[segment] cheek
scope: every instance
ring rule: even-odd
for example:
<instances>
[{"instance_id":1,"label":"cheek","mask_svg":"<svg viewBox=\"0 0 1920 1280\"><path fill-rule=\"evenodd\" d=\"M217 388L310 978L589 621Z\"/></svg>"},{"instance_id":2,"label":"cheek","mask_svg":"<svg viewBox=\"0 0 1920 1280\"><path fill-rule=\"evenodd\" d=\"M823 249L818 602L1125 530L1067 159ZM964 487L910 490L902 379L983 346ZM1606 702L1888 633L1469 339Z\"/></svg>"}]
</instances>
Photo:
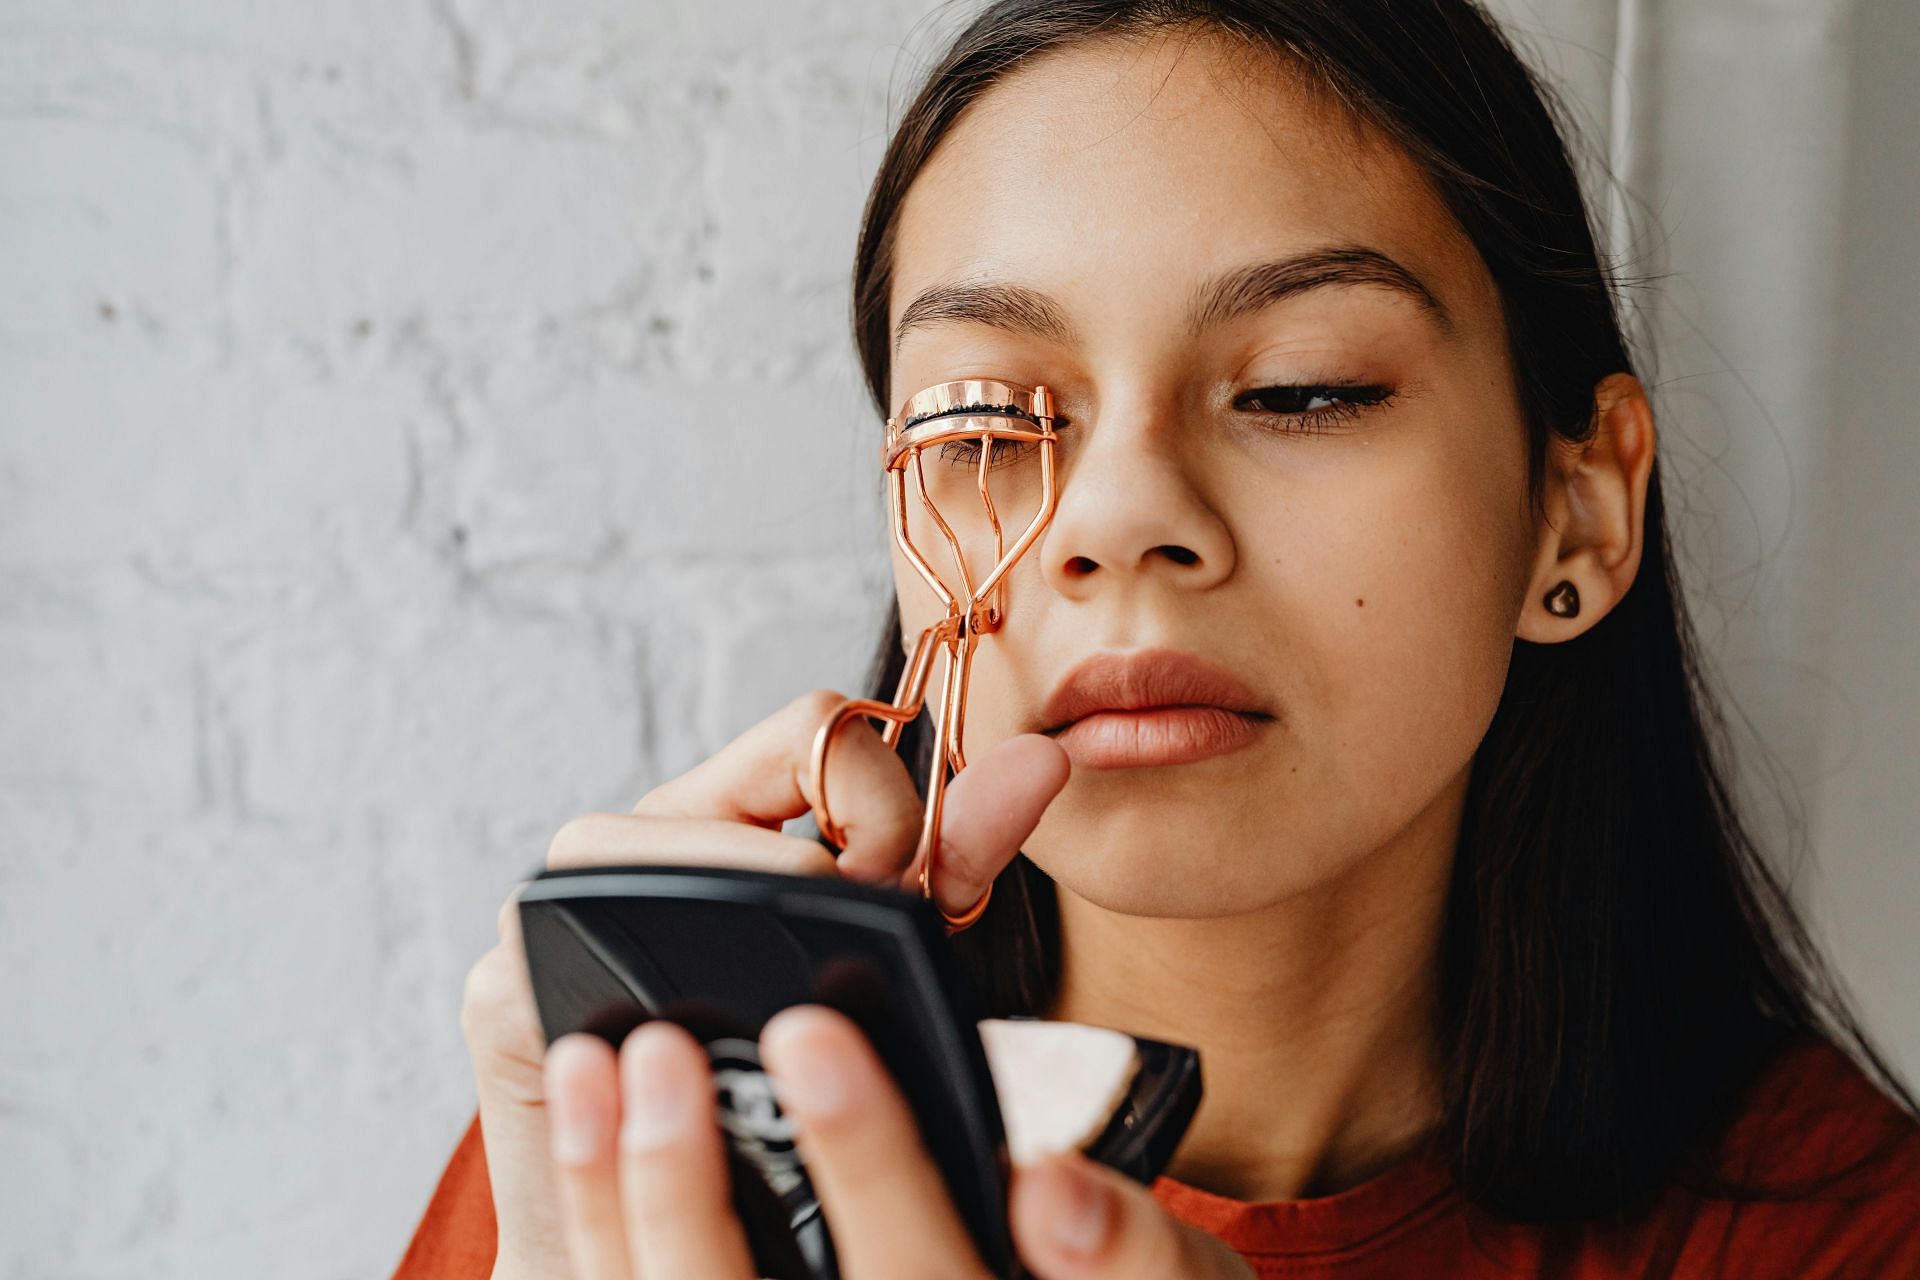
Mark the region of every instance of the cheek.
<instances>
[{"instance_id":1,"label":"cheek","mask_svg":"<svg viewBox=\"0 0 1920 1280\"><path fill-rule=\"evenodd\" d=\"M990 470L984 501L974 466L954 464L927 455L923 461L927 476L924 487L909 477L902 496L907 539L932 574L957 597L980 585L1029 527L1042 507L1043 486L1032 455ZM894 544L896 577L912 577L916 590L935 600L929 585ZM962 575L956 547L967 568Z\"/></svg>"},{"instance_id":2,"label":"cheek","mask_svg":"<svg viewBox=\"0 0 1920 1280\"><path fill-rule=\"evenodd\" d=\"M969 759L1005 739L1029 729L1028 721L1046 692L1035 673L1026 666L1026 636L1032 628L1033 593L1045 584L1025 579L1030 567L1023 563L1014 567L1009 607L1015 614L1004 629L977 639L969 676L962 748ZM895 586L900 598L905 647L909 653L920 632L945 617L944 607L896 549L894 560ZM940 699L945 657L936 652L924 695L931 705ZM1019 615L1024 602L1026 615Z\"/></svg>"},{"instance_id":3,"label":"cheek","mask_svg":"<svg viewBox=\"0 0 1920 1280\"><path fill-rule=\"evenodd\" d=\"M1038 549L1031 546L1011 569L997 598L1009 615L1002 629L977 639L970 671L962 748L969 758L1009 737L1029 730L1035 711L1045 697L1044 664L1035 665L1033 649L1049 589L1039 568ZM891 548L893 580L900 605L904 643L909 653L920 632L946 617L946 605L896 543ZM996 561L990 527L983 522L977 492L969 486L959 499L950 495L940 508L964 549L972 578L978 583ZM955 593L964 588L948 544L911 489L907 506L909 538L935 574ZM1003 528L1002 550L1011 545L1033 517L1032 495L1015 491L1009 499L1005 481L995 498ZM925 695L933 703L939 699L945 657L936 654Z\"/></svg>"},{"instance_id":4,"label":"cheek","mask_svg":"<svg viewBox=\"0 0 1920 1280\"><path fill-rule=\"evenodd\" d=\"M1300 730L1324 739L1311 745L1326 767L1344 776L1342 790L1388 814L1423 804L1470 760L1492 716L1504 685L1531 548L1523 519L1524 460L1421 450L1370 471L1364 484L1324 487L1301 512L1302 522L1316 532L1290 554L1267 557L1269 568L1287 583L1282 597L1303 601L1297 618L1281 620L1313 650L1301 673L1309 680Z\"/></svg>"},{"instance_id":5,"label":"cheek","mask_svg":"<svg viewBox=\"0 0 1920 1280\"><path fill-rule=\"evenodd\" d=\"M1007 665L1004 632L981 637L976 644L970 671L962 748L969 757L1016 732L1018 696ZM893 580L900 610L903 648L910 657L921 633L946 617L946 606L896 546L892 553ZM946 659L943 653L935 652L923 694L933 715L941 698ZM1015 591L1031 591L1031 584L1015 584ZM1016 566L1016 575L1026 566Z\"/></svg>"},{"instance_id":6,"label":"cheek","mask_svg":"<svg viewBox=\"0 0 1920 1280\"><path fill-rule=\"evenodd\" d=\"M902 630L909 648L914 637L944 616L945 607L890 537L891 559L894 587L900 610Z\"/></svg>"}]
</instances>

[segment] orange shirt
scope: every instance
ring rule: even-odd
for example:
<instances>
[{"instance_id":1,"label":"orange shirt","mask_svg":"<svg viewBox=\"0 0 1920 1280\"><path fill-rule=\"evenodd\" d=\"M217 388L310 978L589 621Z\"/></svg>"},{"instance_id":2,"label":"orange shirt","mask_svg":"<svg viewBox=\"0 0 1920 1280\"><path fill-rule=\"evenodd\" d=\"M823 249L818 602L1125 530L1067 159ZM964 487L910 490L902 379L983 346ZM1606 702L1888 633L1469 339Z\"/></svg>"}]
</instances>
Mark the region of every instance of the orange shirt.
<instances>
[{"instance_id":1,"label":"orange shirt","mask_svg":"<svg viewBox=\"0 0 1920 1280\"><path fill-rule=\"evenodd\" d=\"M1414 1155L1349 1191L1322 1198L1257 1203L1230 1199L1160 1176L1151 1191L1168 1212L1225 1240L1263 1277L1381 1280L1432 1277L1499 1280L1530 1276L1574 1280L1729 1277L1741 1280L1920 1280L1920 1126L1903 1114L1839 1051L1821 1042L1805 1042L1787 1049L1762 1073L1726 1137L1727 1169L1767 1180L1795 1180L1857 1166L1810 1197L1777 1204L1728 1202L1672 1191L1645 1217L1625 1228L1586 1225L1547 1227L1502 1222L1467 1207L1438 1159ZM393 1280L487 1280L494 1257L495 1223L477 1117L459 1143Z\"/></svg>"}]
</instances>

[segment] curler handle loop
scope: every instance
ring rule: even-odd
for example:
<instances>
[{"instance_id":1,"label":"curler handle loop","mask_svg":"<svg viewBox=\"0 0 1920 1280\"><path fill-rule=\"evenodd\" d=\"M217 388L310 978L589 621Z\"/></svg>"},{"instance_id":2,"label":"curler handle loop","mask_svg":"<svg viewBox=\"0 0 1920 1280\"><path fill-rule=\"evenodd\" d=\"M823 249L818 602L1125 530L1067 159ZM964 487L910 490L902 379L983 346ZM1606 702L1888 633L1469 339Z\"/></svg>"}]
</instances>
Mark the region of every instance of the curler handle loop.
<instances>
[{"instance_id":1,"label":"curler handle loop","mask_svg":"<svg viewBox=\"0 0 1920 1280\"><path fill-rule=\"evenodd\" d=\"M837 847L844 848L846 839L844 831L832 816L828 798L826 764L830 743L842 727L855 715L864 715L889 722L882 740L892 747L897 741L900 729L918 714L920 706L904 707L868 699L847 699L836 706L816 732L811 755L811 773L816 821L821 833Z\"/></svg>"},{"instance_id":2,"label":"curler handle loop","mask_svg":"<svg viewBox=\"0 0 1920 1280\"><path fill-rule=\"evenodd\" d=\"M885 722L881 741L896 749L903 728L921 713L936 649L947 651L948 669L935 731L936 740L927 787L929 797L916 856L920 863L919 886L923 898L934 901L950 936L972 925L985 910L992 891L991 883L972 907L957 917L946 912L933 893L931 875L938 848L938 830L949 766L958 767L957 750L949 741L960 727L952 704L964 701L964 673L973 644L962 615L952 615L922 632L905 667L891 703L870 699L846 699L835 705L816 732L811 752L810 769L816 822L823 837L839 848L846 847L845 831L832 814L827 781L827 760L836 735L853 717L863 715Z\"/></svg>"},{"instance_id":3,"label":"curler handle loop","mask_svg":"<svg viewBox=\"0 0 1920 1280\"><path fill-rule=\"evenodd\" d=\"M945 923L947 935L951 936L969 927L977 921L985 911L992 895L993 883L990 881L975 904L960 916L951 916L935 900L935 906ZM923 887L923 897L932 898L931 887Z\"/></svg>"}]
</instances>

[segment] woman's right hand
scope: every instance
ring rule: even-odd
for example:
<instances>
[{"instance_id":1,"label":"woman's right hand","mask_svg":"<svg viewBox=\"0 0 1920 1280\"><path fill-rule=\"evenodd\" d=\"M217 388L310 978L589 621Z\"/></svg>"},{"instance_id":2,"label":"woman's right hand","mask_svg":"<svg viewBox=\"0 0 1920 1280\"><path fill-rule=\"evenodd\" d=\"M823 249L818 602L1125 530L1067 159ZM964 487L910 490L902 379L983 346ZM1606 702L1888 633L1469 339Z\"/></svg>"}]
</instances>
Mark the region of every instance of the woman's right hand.
<instances>
[{"instance_id":1,"label":"woman's right hand","mask_svg":"<svg viewBox=\"0 0 1920 1280\"><path fill-rule=\"evenodd\" d=\"M781 824L812 809L810 756L816 731L843 695L820 691L808 694L751 728L708 760L645 795L630 814L592 813L565 824L549 846L547 867L674 863L832 876L919 891L914 859L923 809L904 763L863 717L842 727L828 760L833 811L848 840L838 859L815 840L782 834ZM535 1009L519 929L516 894L503 905L498 916L499 941L468 972L461 1018L476 1078L481 1127L497 1222L496 1279L569 1274L555 1193L542 1084L543 1037ZM1067 753L1048 737L1024 733L977 756L947 787L935 888L941 906L953 916L969 909L1016 853L1068 776Z\"/></svg>"}]
</instances>

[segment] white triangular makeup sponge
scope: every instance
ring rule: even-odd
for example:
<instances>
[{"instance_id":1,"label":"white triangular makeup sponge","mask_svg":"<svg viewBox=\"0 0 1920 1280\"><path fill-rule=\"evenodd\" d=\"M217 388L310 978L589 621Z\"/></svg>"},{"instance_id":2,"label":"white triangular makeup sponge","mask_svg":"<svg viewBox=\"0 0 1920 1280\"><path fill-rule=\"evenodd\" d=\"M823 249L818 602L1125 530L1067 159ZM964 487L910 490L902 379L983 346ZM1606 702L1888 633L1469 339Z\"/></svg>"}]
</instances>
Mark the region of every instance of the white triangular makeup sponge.
<instances>
[{"instance_id":1,"label":"white triangular makeup sponge","mask_svg":"<svg viewBox=\"0 0 1920 1280\"><path fill-rule=\"evenodd\" d=\"M1107 1028L1050 1020L987 1018L977 1022L1002 1116L1010 1157L1015 1164L1029 1164L1052 1152L1079 1149L1100 1135L1122 1101L1141 1063L1133 1037Z\"/></svg>"}]
</instances>

